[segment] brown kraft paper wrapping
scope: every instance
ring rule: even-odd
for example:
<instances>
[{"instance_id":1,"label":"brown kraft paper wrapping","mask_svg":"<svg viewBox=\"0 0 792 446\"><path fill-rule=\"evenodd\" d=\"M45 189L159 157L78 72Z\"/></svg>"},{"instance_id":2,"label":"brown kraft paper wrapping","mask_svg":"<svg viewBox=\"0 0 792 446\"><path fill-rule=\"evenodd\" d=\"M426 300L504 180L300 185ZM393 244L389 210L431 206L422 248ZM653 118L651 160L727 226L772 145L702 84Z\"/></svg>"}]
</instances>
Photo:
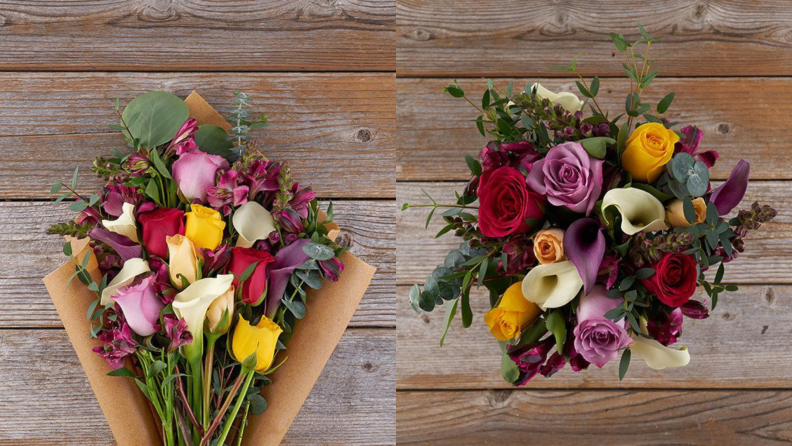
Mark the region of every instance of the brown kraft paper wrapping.
<instances>
[{"instance_id":1,"label":"brown kraft paper wrapping","mask_svg":"<svg viewBox=\"0 0 792 446\"><path fill-rule=\"evenodd\" d=\"M374 274L376 269L347 252L340 257L345 266L338 282L324 282L320 290L308 290L305 319L297 322L294 333L287 346L276 361L288 356L288 360L271 376L273 383L264 387L262 394L268 402L268 410L260 416L251 415L241 443L245 446L278 445L282 440L317 380L349 323ZM87 308L97 297L75 277L67 290L66 285L75 270L74 262L69 261L43 279L45 284L117 442L121 446L149 446L161 443L156 417L152 414L148 401L131 379L107 376L111 370L102 357L91 350L102 342L89 337L90 325L86 317ZM195 118L199 125L216 125L227 130L231 127L197 92L192 92L185 101L190 111L190 117ZM100 279L96 261L88 246L88 239L72 241L74 256L81 260L89 253L92 258L87 268L96 281ZM335 223L329 223L330 237L334 239L340 230Z\"/></svg>"},{"instance_id":2,"label":"brown kraft paper wrapping","mask_svg":"<svg viewBox=\"0 0 792 446\"><path fill-rule=\"evenodd\" d=\"M92 348L102 344L100 340L90 338L90 324L86 315L89 306L96 298L96 294L88 289L78 278L74 278L66 289L66 285L76 270L76 264L70 260L43 279L51 298L93 390L117 443L121 446L149 446L161 444L159 429L150 409L148 401L138 388L132 379L109 376L106 374L112 370L101 356L93 352ZM71 241L76 260L82 262L85 255L90 255L91 259L86 268L95 281L101 281L96 260L88 245L89 239Z\"/></svg>"}]
</instances>

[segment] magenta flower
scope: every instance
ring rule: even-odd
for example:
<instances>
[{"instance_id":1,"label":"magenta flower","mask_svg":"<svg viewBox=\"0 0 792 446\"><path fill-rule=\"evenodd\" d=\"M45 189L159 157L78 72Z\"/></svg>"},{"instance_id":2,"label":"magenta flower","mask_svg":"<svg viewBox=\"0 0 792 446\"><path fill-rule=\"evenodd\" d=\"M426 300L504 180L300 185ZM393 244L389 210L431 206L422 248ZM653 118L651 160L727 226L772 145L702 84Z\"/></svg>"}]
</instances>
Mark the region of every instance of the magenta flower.
<instances>
[{"instance_id":1,"label":"magenta flower","mask_svg":"<svg viewBox=\"0 0 792 446\"><path fill-rule=\"evenodd\" d=\"M510 358L517 366L520 371L520 375L514 385L518 387L522 386L528 383L531 379L537 375L546 363L548 354L555 344L555 340L552 336L534 343L517 347L509 347L507 351Z\"/></svg>"},{"instance_id":2,"label":"magenta flower","mask_svg":"<svg viewBox=\"0 0 792 446\"><path fill-rule=\"evenodd\" d=\"M603 161L590 157L581 144L574 142L565 142L554 147L547 153L546 158L536 161L533 165L527 179L528 185L536 192L547 196L547 201L554 206L564 206L575 212L589 215L599 197L602 190L603 180L602 167Z\"/></svg>"},{"instance_id":3,"label":"magenta flower","mask_svg":"<svg viewBox=\"0 0 792 446\"><path fill-rule=\"evenodd\" d=\"M300 188L299 184L295 183L292 188L292 197L288 203L291 208L295 210L300 217L304 219L308 218L308 213L310 202L316 197L316 193L310 187Z\"/></svg>"},{"instance_id":4,"label":"magenta flower","mask_svg":"<svg viewBox=\"0 0 792 446\"><path fill-rule=\"evenodd\" d=\"M689 154L695 158L705 163L708 168L712 168L719 157L718 152L714 150L699 152L698 149L703 136L703 132L695 126L686 126L679 130L686 136L675 144L675 154L680 152Z\"/></svg>"},{"instance_id":5,"label":"magenta flower","mask_svg":"<svg viewBox=\"0 0 792 446\"><path fill-rule=\"evenodd\" d=\"M155 292L153 275L149 275L136 283L120 288L117 293L113 298L120 307L132 331L141 336L146 337L158 331L157 322L164 305Z\"/></svg>"},{"instance_id":6,"label":"magenta flower","mask_svg":"<svg viewBox=\"0 0 792 446\"><path fill-rule=\"evenodd\" d=\"M143 196L139 193L139 189L136 187L131 187L120 184L110 183L105 187L105 199L103 205L104 210L111 216L116 218L123 214L123 203L130 203L136 206L143 201Z\"/></svg>"},{"instance_id":7,"label":"magenta flower","mask_svg":"<svg viewBox=\"0 0 792 446\"><path fill-rule=\"evenodd\" d=\"M219 211L226 216L230 213L232 207L238 207L244 204L248 201L249 186L239 184L239 173L233 169L220 173L216 186L208 188L207 193L208 203L215 209Z\"/></svg>"},{"instance_id":8,"label":"magenta flower","mask_svg":"<svg viewBox=\"0 0 792 446\"><path fill-rule=\"evenodd\" d=\"M340 276L344 269L344 265L339 259L334 257L333 259L318 262L320 268L324 277L334 282L338 281Z\"/></svg>"},{"instance_id":9,"label":"magenta flower","mask_svg":"<svg viewBox=\"0 0 792 446\"><path fill-rule=\"evenodd\" d=\"M740 160L730 174L728 179L717 188L712 191L709 199L717 208L719 215L724 215L729 213L732 209L738 205L743 198L747 188L750 169L750 164L744 160Z\"/></svg>"},{"instance_id":10,"label":"magenta flower","mask_svg":"<svg viewBox=\"0 0 792 446\"><path fill-rule=\"evenodd\" d=\"M123 166L125 170L129 173L131 177L142 177L147 171L151 165L150 160L140 152L137 152L130 155L124 162Z\"/></svg>"},{"instance_id":11,"label":"magenta flower","mask_svg":"<svg viewBox=\"0 0 792 446\"><path fill-rule=\"evenodd\" d=\"M117 307L109 310L108 313L116 313L116 319L107 318L107 326L105 330L101 331L97 336L105 345L93 347L93 351L103 357L111 368L118 369L123 366L126 357L135 353L138 344L133 337L129 327L122 313L117 311Z\"/></svg>"},{"instance_id":12,"label":"magenta flower","mask_svg":"<svg viewBox=\"0 0 792 446\"><path fill-rule=\"evenodd\" d=\"M217 172L222 169L229 169L229 164L223 157L216 155L212 155L198 151L192 151L181 155L178 160L174 162L172 167L174 180L176 181L183 195L190 201L197 200L204 204L207 199L207 193L209 189L215 186L215 177Z\"/></svg>"},{"instance_id":13,"label":"magenta flower","mask_svg":"<svg viewBox=\"0 0 792 446\"><path fill-rule=\"evenodd\" d=\"M683 315L689 318L694 319L705 319L709 317L709 311L704 302L689 300L680 307L679 307Z\"/></svg>"},{"instance_id":14,"label":"magenta flower","mask_svg":"<svg viewBox=\"0 0 792 446\"><path fill-rule=\"evenodd\" d=\"M281 167L280 163L271 162L263 160L255 160L249 166L242 182L249 187L249 199L253 200L260 192L273 192L279 190L278 179L280 175Z\"/></svg>"},{"instance_id":15,"label":"magenta flower","mask_svg":"<svg viewBox=\"0 0 792 446\"><path fill-rule=\"evenodd\" d=\"M648 334L662 345L667 346L675 343L681 334L681 330L683 319L683 311L679 308L675 308L669 315L661 311L656 318L649 319L647 326Z\"/></svg>"},{"instance_id":16,"label":"magenta flower","mask_svg":"<svg viewBox=\"0 0 792 446\"><path fill-rule=\"evenodd\" d=\"M616 253L611 253L603 258L598 271L598 280L605 285L606 289L611 289L618 277L619 270L618 268L622 258Z\"/></svg>"},{"instance_id":17,"label":"magenta flower","mask_svg":"<svg viewBox=\"0 0 792 446\"><path fill-rule=\"evenodd\" d=\"M230 261L232 252L230 247L227 243L221 245L213 251L208 249L199 249L199 253L204 262L203 267L203 277L209 277L213 271L214 272L222 271L226 264ZM277 230L273 232L277 234Z\"/></svg>"},{"instance_id":18,"label":"magenta flower","mask_svg":"<svg viewBox=\"0 0 792 446\"><path fill-rule=\"evenodd\" d=\"M198 148L194 141L194 135L198 128L197 121L193 118L189 118L179 130L174 138L171 142L166 150L166 153L181 155L185 153L194 151Z\"/></svg>"},{"instance_id":19,"label":"magenta flower","mask_svg":"<svg viewBox=\"0 0 792 446\"><path fill-rule=\"evenodd\" d=\"M605 313L619 306L623 301L619 299L613 299L607 296L605 288L597 284L589 294L582 297L577 310L577 319L578 323L574 330L575 341L574 346L576 351L586 360L601 368L609 361L617 357L618 351L633 343L624 326L624 320L615 322L604 317Z\"/></svg>"},{"instance_id":20,"label":"magenta flower","mask_svg":"<svg viewBox=\"0 0 792 446\"><path fill-rule=\"evenodd\" d=\"M193 336L188 330L186 320L177 318L174 314L168 314L163 317L163 322L165 334L169 341L168 352L173 353L180 347L191 344L193 340Z\"/></svg>"},{"instance_id":21,"label":"magenta flower","mask_svg":"<svg viewBox=\"0 0 792 446\"><path fill-rule=\"evenodd\" d=\"M508 143L502 144L498 147L496 143L486 146L481 153L482 165L485 170L504 166L508 166L518 168L522 167L528 172L532 164L541 156L534 148L530 142L522 141L523 142Z\"/></svg>"}]
</instances>

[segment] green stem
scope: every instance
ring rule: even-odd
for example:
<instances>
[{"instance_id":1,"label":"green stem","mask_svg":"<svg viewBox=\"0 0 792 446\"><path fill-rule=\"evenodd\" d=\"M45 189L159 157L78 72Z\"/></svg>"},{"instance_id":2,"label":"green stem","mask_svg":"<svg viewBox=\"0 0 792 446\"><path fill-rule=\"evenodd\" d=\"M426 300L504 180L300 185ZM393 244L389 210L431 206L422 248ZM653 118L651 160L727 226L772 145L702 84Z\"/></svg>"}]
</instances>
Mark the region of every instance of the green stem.
<instances>
[{"instance_id":1,"label":"green stem","mask_svg":"<svg viewBox=\"0 0 792 446\"><path fill-rule=\"evenodd\" d=\"M192 377L190 384L191 386L191 405L196 418L201 421L202 417L201 413L202 389L202 381L201 377L202 373L201 356L199 355L190 359L190 370ZM198 430L193 430L193 443L197 445L200 440L200 436Z\"/></svg>"},{"instance_id":2,"label":"green stem","mask_svg":"<svg viewBox=\"0 0 792 446\"><path fill-rule=\"evenodd\" d=\"M203 383L203 427L205 432L209 426L211 412L210 408L211 384L215 344L218 338L218 335L208 334L207 337L207 347L205 355Z\"/></svg>"},{"instance_id":3,"label":"green stem","mask_svg":"<svg viewBox=\"0 0 792 446\"><path fill-rule=\"evenodd\" d=\"M242 440L244 431L246 426L248 413L249 412L250 402L246 402L245 407L244 415L243 415L239 429L239 434L237 440L237 446L241 446L242 444Z\"/></svg>"},{"instance_id":4,"label":"green stem","mask_svg":"<svg viewBox=\"0 0 792 446\"><path fill-rule=\"evenodd\" d=\"M244 384L238 394L236 402L230 414L225 423L220 437L217 443L217 446L223 446L230 430L242 404L242 403L246 398L247 391L252 381L255 374L254 370L245 371L247 374Z\"/></svg>"}]
</instances>

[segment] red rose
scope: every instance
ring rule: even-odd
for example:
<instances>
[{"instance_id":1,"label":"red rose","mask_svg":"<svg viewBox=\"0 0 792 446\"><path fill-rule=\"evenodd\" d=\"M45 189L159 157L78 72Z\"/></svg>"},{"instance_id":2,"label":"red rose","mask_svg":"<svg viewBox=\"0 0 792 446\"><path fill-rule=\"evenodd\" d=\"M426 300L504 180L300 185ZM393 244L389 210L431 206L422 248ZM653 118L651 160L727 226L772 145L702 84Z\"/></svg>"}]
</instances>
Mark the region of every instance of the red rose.
<instances>
[{"instance_id":1,"label":"red rose","mask_svg":"<svg viewBox=\"0 0 792 446\"><path fill-rule=\"evenodd\" d=\"M242 298L243 302L248 304L257 305L261 303L266 295L267 287L267 266L274 261L274 257L267 252L252 248L247 248L233 247L232 254L229 268L229 272L235 275L233 284L236 288L239 283L238 279L251 264L258 262L253 272L244 282L242 292Z\"/></svg>"},{"instance_id":2,"label":"red rose","mask_svg":"<svg viewBox=\"0 0 792 446\"><path fill-rule=\"evenodd\" d=\"M537 224L528 225L526 219L541 219L544 215L545 197L535 192L528 187L525 177L519 170L506 166L495 169L489 169L482 174L479 181L478 196L480 204L479 213L479 228L484 235L490 237L503 237L516 232L525 232Z\"/></svg>"},{"instance_id":3,"label":"red rose","mask_svg":"<svg viewBox=\"0 0 792 446\"><path fill-rule=\"evenodd\" d=\"M184 212L180 210L172 208L160 208L151 211L140 213L137 217L142 226L143 238L143 244L150 254L158 256L164 259L168 257L168 248L165 237L179 234L184 236L185 230L183 219Z\"/></svg>"},{"instance_id":4,"label":"red rose","mask_svg":"<svg viewBox=\"0 0 792 446\"><path fill-rule=\"evenodd\" d=\"M696 263L693 255L679 254L666 254L663 258L654 264L655 274L648 278L641 280L645 287L652 293L657 295L660 301L671 307L679 307L687 302L696 291L697 279Z\"/></svg>"}]
</instances>

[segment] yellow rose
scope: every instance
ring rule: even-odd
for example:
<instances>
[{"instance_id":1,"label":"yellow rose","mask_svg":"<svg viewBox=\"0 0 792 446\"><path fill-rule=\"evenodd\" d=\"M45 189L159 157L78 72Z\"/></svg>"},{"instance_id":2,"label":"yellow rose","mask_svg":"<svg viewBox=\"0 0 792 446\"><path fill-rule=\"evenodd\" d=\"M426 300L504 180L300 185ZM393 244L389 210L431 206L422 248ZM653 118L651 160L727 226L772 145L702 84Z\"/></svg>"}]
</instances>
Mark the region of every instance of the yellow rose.
<instances>
[{"instance_id":1,"label":"yellow rose","mask_svg":"<svg viewBox=\"0 0 792 446\"><path fill-rule=\"evenodd\" d=\"M223 334L228 333L234 313L235 288L231 286L224 294L216 298L210 305L207 311L206 316L209 331L214 334ZM227 311L227 316L223 319Z\"/></svg>"},{"instance_id":2,"label":"yellow rose","mask_svg":"<svg viewBox=\"0 0 792 446\"><path fill-rule=\"evenodd\" d=\"M672 227L679 227L686 228L692 226L685 217L684 212L684 205L682 200L676 199L667 206L666 219L671 226ZM696 216L694 223L703 223L706 217L706 204L702 197L693 199L692 201Z\"/></svg>"},{"instance_id":3,"label":"yellow rose","mask_svg":"<svg viewBox=\"0 0 792 446\"><path fill-rule=\"evenodd\" d=\"M627 141L626 146L621 158L623 168L631 174L634 180L650 183L656 180L663 173L663 168L672 158L674 151L674 145L680 138L674 131L667 129L660 123L646 123L635 129Z\"/></svg>"},{"instance_id":4,"label":"yellow rose","mask_svg":"<svg viewBox=\"0 0 792 446\"><path fill-rule=\"evenodd\" d=\"M180 235L166 236L169 255L169 273L172 284L179 290L183 289L181 276L190 284L194 283L197 279L198 275L198 255L192 241L184 236Z\"/></svg>"},{"instance_id":5,"label":"yellow rose","mask_svg":"<svg viewBox=\"0 0 792 446\"><path fill-rule=\"evenodd\" d=\"M197 249L203 248L213 250L219 246L223 239L223 232L226 224L223 220L219 212L210 208L197 204L191 204L191 212L185 214L186 219L185 232L185 236L191 240Z\"/></svg>"},{"instance_id":6,"label":"yellow rose","mask_svg":"<svg viewBox=\"0 0 792 446\"><path fill-rule=\"evenodd\" d=\"M536 257L541 264L550 264L566 260L562 244L565 231L557 228L549 228L538 232L534 237L534 253Z\"/></svg>"},{"instance_id":7,"label":"yellow rose","mask_svg":"<svg viewBox=\"0 0 792 446\"><path fill-rule=\"evenodd\" d=\"M282 331L281 327L271 320L263 316L261 320L256 326L251 326L241 315L234 331L232 342L232 349L234 356L239 362L243 362L251 354L256 353L256 363L254 370L261 372L267 371L270 367L273 361L278 338Z\"/></svg>"},{"instance_id":8,"label":"yellow rose","mask_svg":"<svg viewBox=\"0 0 792 446\"><path fill-rule=\"evenodd\" d=\"M499 306L487 312L485 316L485 321L491 332L495 338L501 341L507 341L516 338L522 331L525 328L537 319L541 313L540 307L528 301L524 296L521 289L522 284L518 282L509 287L502 297Z\"/></svg>"}]
</instances>

